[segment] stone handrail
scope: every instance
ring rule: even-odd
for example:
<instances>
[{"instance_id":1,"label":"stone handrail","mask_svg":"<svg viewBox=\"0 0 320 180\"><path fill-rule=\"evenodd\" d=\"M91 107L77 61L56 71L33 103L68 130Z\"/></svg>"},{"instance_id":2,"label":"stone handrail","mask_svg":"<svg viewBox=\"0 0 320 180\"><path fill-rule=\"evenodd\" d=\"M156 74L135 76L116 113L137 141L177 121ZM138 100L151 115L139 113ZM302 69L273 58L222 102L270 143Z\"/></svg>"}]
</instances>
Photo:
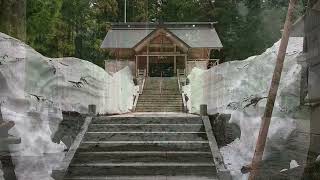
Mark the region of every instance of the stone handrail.
<instances>
[{"instance_id":1,"label":"stone handrail","mask_svg":"<svg viewBox=\"0 0 320 180\"><path fill-rule=\"evenodd\" d=\"M84 124L83 124L79 133L76 137L73 143L68 151L65 156L62 162L58 168L54 170L53 171L51 176L56 180L63 180L68 170L70 164L78 148L79 147L84 136L87 131L90 124L92 120L92 116L87 116L89 117L86 117Z\"/></svg>"}]
</instances>

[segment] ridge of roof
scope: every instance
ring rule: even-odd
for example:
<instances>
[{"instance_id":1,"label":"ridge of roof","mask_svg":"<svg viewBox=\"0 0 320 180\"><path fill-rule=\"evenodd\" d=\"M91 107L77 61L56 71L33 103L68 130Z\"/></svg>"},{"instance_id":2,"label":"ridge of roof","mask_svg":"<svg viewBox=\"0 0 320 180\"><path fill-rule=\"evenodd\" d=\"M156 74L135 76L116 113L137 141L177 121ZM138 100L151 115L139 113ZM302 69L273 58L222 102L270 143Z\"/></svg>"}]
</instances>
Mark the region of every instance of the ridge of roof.
<instances>
[{"instance_id":1,"label":"ridge of roof","mask_svg":"<svg viewBox=\"0 0 320 180\"><path fill-rule=\"evenodd\" d=\"M124 28L122 29L131 28L157 28L159 27L172 28L213 28L216 23L217 25L217 22L161 22L163 23L155 22L129 22L125 23L123 22L120 22L116 23L111 23L111 29L115 29Z\"/></svg>"}]
</instances>

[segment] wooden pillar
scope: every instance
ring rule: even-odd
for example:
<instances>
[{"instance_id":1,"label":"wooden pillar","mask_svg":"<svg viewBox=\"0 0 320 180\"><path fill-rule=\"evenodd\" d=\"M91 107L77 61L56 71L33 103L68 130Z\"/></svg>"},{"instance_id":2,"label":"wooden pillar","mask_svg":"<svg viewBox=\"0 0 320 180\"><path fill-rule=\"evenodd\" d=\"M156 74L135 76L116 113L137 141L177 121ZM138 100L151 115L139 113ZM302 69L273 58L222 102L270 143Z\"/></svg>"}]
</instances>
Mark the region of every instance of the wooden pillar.
<instances>
[{"instance_id":1,"label":"wooden pillar","mask_svg":"<svg viewBox=\"0 0 320 180\"><path fill-rule=\"evenodd\" d=\"M148 78L149 74L149 55L147 55L147 71L146 69L147 75L146 75Z\"/></svg>"},{"instance_id":2,"label":"wooden pillar","mask_svg":"<svg viewBox=\"0 0 320 180\"><path fill-rule=\"evenodd\" d=\"M176 54L174 57L174 75L178 74L177 73L176 59Z\"/></svg>"},{"instance_id":3,"label":"wooden pillar","mask_svg":"<svg viewBox=\"0 0 320 180\"><path fill-rule=\"evenodd\" d=\"M174 75L177 75L176 60L177 60L176 57L178 56L174 55ZM174 52L176 55L176 49L177 47L175 43L174 48Z\"/></svg>"},{"instance_id":4,"label":"wooden pillar","mask_svg":"<svg viewBox=\"0 0 320 180\"><path fill-rule=\"evenodd\" d=\"M147 77L149 76L149 44L147 45L147 70L146 70L146 75ZM150 42L149 42L150 43Z\"/></svg>"},{"instance_id":5,"label":"wooden pillar","mask_svg":"<svg viewBox=\"0 0 320 180\"><path fill-rule=\"evenodd\" d=\"M188 73L187 64L187 55L185 55L185 71L186 75L185 73L186 77Z\"/></svg>"},{"instance_id":6,"label":"wooden pillar","mask_svg":"<svg viewBox=\"0 0 320 180\"><path fill-rule=\"evenodd\" d=\"M136 72L135 73L137 78L138 74L138 56L136 54L135 58L136 56L135 61L135 66Z\"/></svg>"},{"instance_id":7,"label":"wooden pillar","mask_svg":"<svg viewBox=\"0 0 320 180\"><path fill-rule=\"evenodd\" d=\"M286 53L287 48L293 21L293 15L295 7L297 0L290 0L286 18L278 53L275 68L272 79L265 110L261 123L257 142L251 166L251 171L249 176L249 180L253 180L257 179L260 164L262 160L266 142L269 129L273 112L275 102L277 95L280 82Z\"/></svg>"}]
</instances>

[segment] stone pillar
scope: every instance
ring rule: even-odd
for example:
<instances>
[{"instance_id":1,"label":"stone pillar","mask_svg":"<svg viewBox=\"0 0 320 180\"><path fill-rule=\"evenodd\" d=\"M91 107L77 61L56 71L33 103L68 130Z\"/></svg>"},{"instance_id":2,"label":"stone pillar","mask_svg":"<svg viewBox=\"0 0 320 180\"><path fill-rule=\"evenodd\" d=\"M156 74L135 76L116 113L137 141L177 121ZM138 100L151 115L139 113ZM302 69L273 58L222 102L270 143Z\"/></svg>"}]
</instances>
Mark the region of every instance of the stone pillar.
<instances>
[{"instance_id":1,"label":"stone pillar","mask_svg":"<svg viewBox=\"0 0 320 180\"><path fill-rule=\"evenodd\" d=\"M207 105L205 104L201 104L200 107L200 115L203 116L207 116L208 115L207 110Z\"/></svg>"},{"instance_id":2,"label":"stone pillar","mask_svg":"<svg viewBox=\"0 0 320 180\"><path fill-rule=\"evenodd\" d=\"M91 115L96 115L96 105L91 104L89 105L88 106L88 114Z\"/></svg>"}]
</instances>

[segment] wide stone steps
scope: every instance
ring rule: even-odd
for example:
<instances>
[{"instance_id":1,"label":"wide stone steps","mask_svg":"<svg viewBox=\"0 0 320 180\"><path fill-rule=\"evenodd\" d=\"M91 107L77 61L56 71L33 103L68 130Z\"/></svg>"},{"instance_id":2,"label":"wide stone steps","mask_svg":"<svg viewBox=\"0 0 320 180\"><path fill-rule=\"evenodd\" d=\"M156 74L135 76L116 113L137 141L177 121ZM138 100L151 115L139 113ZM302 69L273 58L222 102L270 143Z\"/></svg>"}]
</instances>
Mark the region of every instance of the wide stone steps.
<instances>
[{"instance_id":1,"label":"wide stone steps","mask_svg":"<svg viewBox=\"0 0 320 180\"><path fill-rule=\"evenodd\" d=\"M149 124L161 125L166 124L172 125L181 124L191 125L195 124L199 125L199 124L203 125L201 118L197 117L148 117L108 117L100 116L102 117L97 117L93 119L91 125L96 124L106 124L110 125L115 124L122 124L120 125L127 124L138 124L142 125Z\"/></svg>"},{"instance_id":2,"label":"wide stone steps","mask_svg":"<svg viewBox=\"0 0 320 180\"><path fill-rule=\"evenodd\" d=\"M89 127L88 131L91 132L99 132L103 131L118 132L159 132L163 131L170 132L199 132L204 130L203 125L201 124L91 124Z\"/></svg>"},{"instance_id":3,"label":"wide stone steps","mask_svg":"<svg viewBox=\"0 0 320 180\"><path fill-rule=\"evenodd\" d=\"M169 152L161 151L110 151L103 151L101 152L80 152L76 154L73 163L79 164L88 163L111 163L115 162L120 163L133 163L137 162L146 163L160 162L175 163L183 162L194 163L211 163L211 158L212 156L210 152L196 151L167 151Z\"/></svg>"},{"instance_id":4,"label":"wide stone steps","mask_svg":"<svg viewBox=\"0 0 320 180\"><path fill-rule=\"evenodd\" d=\"M159 176L114 176L110 176L109 175L107 180L213 180L213 178L204 177L196 176L163 176L157 175ZM76 177L66 178L66 180L86 180L90 179L99 180L105 180L107 179L103 176L85 177L79 176L81 177ZM216 179L215 177L214 179Z\"/></svg>"},{"instance_id":5,"label":"wide stone steps","mask_svg":"<svg viewBox=\"0 0 320 180\"><path fill-rule=\"evenodd\" d=\"M167 141L180 141L197 140L195 141L207 140L204 132L159 132L153 131L155 132L87 132L87 134L85 138L84 137L84 141L124 141L128 140L128 138L133 141L158 141L162 140Z\"/></svg>"},{"instance_id":6,"label":"wide stone steps","mask_svg":"<svg viewBox=\"0 0 320 180\"><path fill-rule=\"evenodd\" d=\"M92 163L94 164L89 163L87 164L73 164L69 167L73 170L68 172L70 176L118 176L126 176L151 176L149 175L158 176L156 175L173 176L182 175L186 176L190 175L195 176L200 176L215 177L217 172L213 171L214 167L213 163Z\"/></svg>"},{"instance_id":7,"label":"wide stone steps","mask_svg":"<svg viewBox=\"0 0 320 180\"><path fill-rule=\"evenodd\" d=\"M178 180L199 179L216 179L216 172L209 144L203 123L200 117L193 117L98 117L93 119L70 165L65 179L73 180L78 179L113 179L117 180L121 179L126 180L135 179L139 180L148 179L153 179L157 180L166 179Z\"/></svg>"},{"instance_id":8,"label":"wide stone steps","mask_svg":"<svg viewBox=\"0 0 320 180\"><path fill-rule=\"evenodd\" d=\"M205 151L209 151L210 149L209 145L207 140L197 141L130 141L130 138L126 141L83 141L82 143L78 149L78 151L82 152L101 151Z\"/></svg>"}]
</instances>

